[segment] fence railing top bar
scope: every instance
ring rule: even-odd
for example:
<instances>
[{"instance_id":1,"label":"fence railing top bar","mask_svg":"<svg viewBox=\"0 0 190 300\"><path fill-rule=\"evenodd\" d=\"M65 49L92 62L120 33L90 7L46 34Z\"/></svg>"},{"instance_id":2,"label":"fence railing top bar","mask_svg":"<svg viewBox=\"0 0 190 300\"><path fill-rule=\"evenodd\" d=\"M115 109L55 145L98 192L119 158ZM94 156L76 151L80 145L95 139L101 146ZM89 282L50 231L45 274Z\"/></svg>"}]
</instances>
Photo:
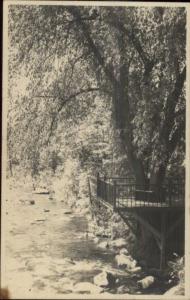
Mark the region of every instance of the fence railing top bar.
<instances>
[{"instance_id":1,"label":"fence railing top bar","mask_svg":"<svg viewBox=\"0 0 190 300\"><path fill-rule=\"evenodd\" d=\"M130 179L135 180L135 178L128 176L130 177L112 177L108 176L104 175L106 176L102 175L97 176L100 178L106 178L120 180L120 179L124 180L122 179L126 180L124 179Z\"/></svg>"}]
</instances>

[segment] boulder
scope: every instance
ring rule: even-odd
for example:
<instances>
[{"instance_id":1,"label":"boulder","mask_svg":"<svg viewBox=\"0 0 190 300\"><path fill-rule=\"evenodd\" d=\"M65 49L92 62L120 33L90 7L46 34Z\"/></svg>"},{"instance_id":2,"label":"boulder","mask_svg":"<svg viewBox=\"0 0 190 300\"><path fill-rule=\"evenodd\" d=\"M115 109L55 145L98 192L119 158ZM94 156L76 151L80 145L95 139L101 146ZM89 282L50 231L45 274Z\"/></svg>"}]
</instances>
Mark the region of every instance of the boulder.
<instances>
[{"instance_id":1,"label":"boulder","mask_svg":"<svg viewBox=\"0 0 190 300\"><path fill-rule=\"evenodd\" d=\"M102 288L89 282L80 282L75 285L74 284L73 291L76 293L85 293L98 294L102 292L103 290Z\"/></svg>"},{"instance_id":2,"label":"boulder","mask_svg":"<svg viewBox=\"0 0 190 300\"><path fill-rule=\"evenodd\" d=\"M117 292L118 294L122 294L126 293L130 291L128 287L126 285L122 285L117 288Z\"/></svg>"},{"instance_id":3,"label":"boulder","mask_svg":"<svg viewBox=\"0 0 190 300\"><path fill-rule=\"evenodd\" d=\"M142 271L142 269L139 265L138 267L135 267L130 270L130 273L138 273Z\"/></svg>"},{"instance_id":4,"label":"boulder","mask_svg":"<svg viewBox=\"0 0 190 300\"><path fill-rule=\"evenodd\" d=\"M115 282L115 278L112 273L105 271L102 272L95 276L93 282L94 280L94 284L101 287L105 287L112 286Z\"/></svg>"},{"instance_id":5,"label":"boulder","mask_svg":"<svg viewBox=\"0 0 190 300\"><path fill-rule=\"evenodd\" d=\"M135 268L137 263L135 259L134 261L133 259L129 254L128 256L124 254L119 254L118 256L117 254L115 258L118 265L118 266L127 267L128 269L132 269Z\"/></svg>"},{"instance_id":6,"label":"boulder","mask_svg":"<svg viewBox=\"0 0 190 300\"><path fill-rule=\"evenodd\" d=\"M97 237L95 237L94 240L95 243L99 243L99 238Z\"/></svg>"},{"instance_id":7,"label":"boulder","mask_svg":"<svg viewBox=\"0 0 190 300\"><path fill-rule=\"evenodd\" d=\"M126 240L122 238L120 238L115 240L114 240L110 242L111 246L113 247L120 248L126 246Z\"/></svg>"},{"instance_id":8,"label":"boulder","mask_svg":"<svg viewBox=\"0 0 190 300\"><path fill-rule=\"evenodd\" d=\"M126 248L122 248L119 253L121 254L128 255L129 253L127 249Z\"/></svg>"},{"instance_id":9,"label":"boulder","mask_svg":"<svg viewBox=\"0 0 190 300\"><path fill-rule=\"evenodd\" d=\"M30 200L30 205L34 205L35 203L35 201L34 200Z\"/></svg>"},{"instance_id":10,"label":"boulder","mask_svg":"<svg viewBox=\"0 0 190 300\"><path fill-rule=\"evenodd\" d=\"M104 241L100 243L99 242L98 247L99 247L104 249L109 248L109 244L108 241Z\"/></svg>"},{"instance_id":11,"label":"boulder","mask_svg":"<svg viewBox=\"0 0 190 300\"><path fill-rule=\"evenodd\" d=\"M137 280L137 285L142 288L145 289L152 285L154 283L155 279L153 276L146 276L146 277L138 281Z\"/></svg>"}]
</instances>

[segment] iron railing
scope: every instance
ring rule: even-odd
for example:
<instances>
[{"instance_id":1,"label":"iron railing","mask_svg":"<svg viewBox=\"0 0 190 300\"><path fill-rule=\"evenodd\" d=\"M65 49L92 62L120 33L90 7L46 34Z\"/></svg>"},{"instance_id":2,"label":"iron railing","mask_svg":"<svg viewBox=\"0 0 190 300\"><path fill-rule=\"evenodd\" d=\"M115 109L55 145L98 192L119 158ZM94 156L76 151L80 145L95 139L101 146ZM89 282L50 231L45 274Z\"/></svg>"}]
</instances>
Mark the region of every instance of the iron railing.
<instances>
[{"instance_id":1,"label":"iron railing","mask_svg":"<svg viewBox=\"0 0 190 300\"><path fill-rule=\"evenodd\" d=\"M97 176L97 197L105 201L111 205L115 208L136 207L167 207L184 206L185 192L184 184L168 183L161 186L155 185L137 185L133 177L103 177Z\"/></svg>"}]
</instances>

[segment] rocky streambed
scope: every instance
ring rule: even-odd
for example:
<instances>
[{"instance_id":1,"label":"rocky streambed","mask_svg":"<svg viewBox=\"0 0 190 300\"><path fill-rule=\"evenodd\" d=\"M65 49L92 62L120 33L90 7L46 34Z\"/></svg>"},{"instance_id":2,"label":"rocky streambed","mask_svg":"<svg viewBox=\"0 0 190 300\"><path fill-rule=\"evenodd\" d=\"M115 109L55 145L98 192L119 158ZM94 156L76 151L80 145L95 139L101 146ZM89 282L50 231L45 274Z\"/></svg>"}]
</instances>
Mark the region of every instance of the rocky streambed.
<instances>
[{"instance_id":1,"label":"rocky streambed","mask_svg":"<svg viewBox=\"0 0 190 300\"><path fill-rule=\"evenodd\" d=\"M3 244L4 248L2 285L8 287L12 298L17 299L26 298L24 299L47 298L55 299L68 294L102 294L107 295L120 294L124 295L129 294L163 294L167 287L159 281L154 279L145 289L140 281L147 276L138 264L131 258L132 267L127 266L126 257L130 258L122 241L110 241L109 239L101 237L97 238L89 232L88 221L82 213L75 213L65 208L63 203L52 198L47 194L36 194L29 190L18 190L13 189L3 205L3 224L4 240Z\"/></svg>"}]
</instances>

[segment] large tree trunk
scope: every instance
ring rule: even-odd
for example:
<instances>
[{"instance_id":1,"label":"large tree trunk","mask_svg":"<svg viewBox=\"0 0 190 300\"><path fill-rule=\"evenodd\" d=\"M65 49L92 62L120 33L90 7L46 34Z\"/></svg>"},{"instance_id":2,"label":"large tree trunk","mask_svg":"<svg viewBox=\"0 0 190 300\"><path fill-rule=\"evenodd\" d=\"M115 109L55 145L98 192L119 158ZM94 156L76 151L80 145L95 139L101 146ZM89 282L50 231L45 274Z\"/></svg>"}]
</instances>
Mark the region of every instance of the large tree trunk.
<instances>
[{"instance_id":1,"label":"large tree trunk","mask_svg":"<svg viewBox=\"0 0 190 300\"><path fill-rule=\"evenodd\" d=\"M155 185L159 186L163 184L165 178L166 172L166 165L162 164L157 170L153 170L151 173L150 178L150 185Z\"/></svg>"},{"instance_id":2,"label":"large tree trunk","mask_svg":"<svg viewBox=\"0 0 190 300\"><path fill-rule=\"evenodd\" d=\"M131 125L130 114L130 110L129 103L126 91L126 81L123 80L128 78L122 74L121 72L122 76L120 82L114 85L113 94L113 114L115 123L115 127L119 130L121 142L124 150L127 156L129 166L134 175L136 179L136 183L139 185L144 185L146 184L146 180L143 165L141 161L136 157L132 142L133 138Z\"/></svg>"}]
</instances>

